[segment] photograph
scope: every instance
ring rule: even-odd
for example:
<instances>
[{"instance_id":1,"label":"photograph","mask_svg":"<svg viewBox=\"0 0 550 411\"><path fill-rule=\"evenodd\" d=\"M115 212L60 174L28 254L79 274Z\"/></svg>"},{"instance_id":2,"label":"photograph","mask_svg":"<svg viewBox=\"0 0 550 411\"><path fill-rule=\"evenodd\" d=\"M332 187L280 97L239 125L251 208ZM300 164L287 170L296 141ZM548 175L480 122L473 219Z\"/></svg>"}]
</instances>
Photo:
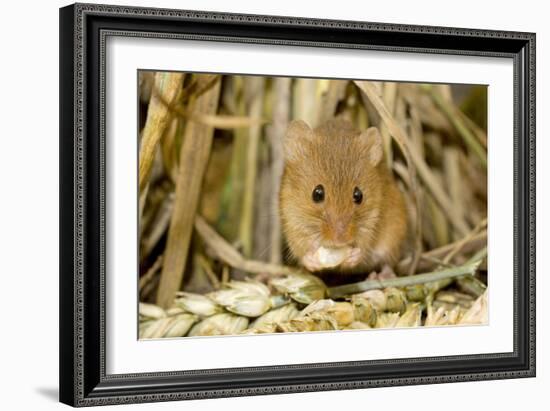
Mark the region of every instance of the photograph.
<instances>
[{"instance_id":1,"label":"photograph","mask_svg":"<svg viewBox=\"0 0 550 411\"><path fill-rule=\"evenodd\" d=\"M496 380L515 379L514 387L536 376L536 190L536 34L537 24L495 26L490 19L451 21L458 13L442 13L425 22L426 10L397 18L398 7L381 16L352 7L322 16L310 7L297 14L256 8L254 14L219 7L219 11L77 3L59 9L59 255L59 288L59 350L59 401L76 407L254 396L285 397L299 393L346 390L343 399L369 388L369 399L415 385L398 405L424 404L429 384L447 385L454 391L483 380L481 398ZM451 397L437 389L431 402L444 403ZM35 194L28 217L37 214Z\"/></svg>"},{"instance_id":2,"label":"photograph","mask_svg":"<svg viewBox=\"0 0 550 411\"><path fill-rule=\"evenodd\" d=\"M249 335L303 332L372 332L376 329L416 327L475 326L489 325L488 288L492 273L487 263L488 200L488 86L483 84L452 84L401 82L360 79L283 77L240 74L139 70L135 73L138 101L127 101L138 110L138 223L139 271L136 281L139 304L139 339Z\"/></svg>"}]
</instances>

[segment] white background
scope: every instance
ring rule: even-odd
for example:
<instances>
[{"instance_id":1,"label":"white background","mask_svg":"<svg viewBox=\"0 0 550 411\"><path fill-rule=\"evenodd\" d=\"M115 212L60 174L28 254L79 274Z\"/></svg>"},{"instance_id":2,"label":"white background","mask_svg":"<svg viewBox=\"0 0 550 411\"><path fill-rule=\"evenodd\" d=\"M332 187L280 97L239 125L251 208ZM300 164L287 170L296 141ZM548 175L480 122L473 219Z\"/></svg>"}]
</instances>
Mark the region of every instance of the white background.
<instances>
[{"instance_id":1,"label":"white background","mask_svg":"<svg viewBox=\"0 0 550 411\"><path fill-rule=\"evenodd\" d=\"M58 8L66 3L58 1L28 1L3 5L1 87L2 96L0 100L2 117L0 163L2 190L0 209L2 293L0 299L2 318L0 325L0 367L1 385L0 406L4 409L56 409L64 406L57 404L58 296ZM170 1L166 0L118 2L112 3L165 7L346 19L528 31L537 31L537 51L538 181L537 210L548 210L550 197L544 183L550 172L550 164L543 157L549 150L550 127L543 114L550 111L548 80L543 74L550 72L550 32L542 2L525 0L520 3L464 1L449 3L420 1L364 2L340 0L336 2L315 2L315 8L307 7L312 3L280 0L276 2L205 0ZM488 407L544 409L545 389L550 385L550 359L547 350L550 328L547 317L550 301L545 295L549 286L548 275L550 263L542 259L549 246L550 219L540 211L537 216L538 227L537 314L538 378L531 379L422 386L270 396L128 406L123 409L173 409L177 407L196 409L277 409L305 407L319 409L350 407L395 409L405 407L410 410L434 406L450 410L478 409Z\"/></svg>"},{"instance_id":2,"label":"white background","mask_svg":"<svg viewBox=\"0 0 550 411\"><path fill-rule=\"evenodd\" d=\"M110 222L106 229L106 304L108 308L106 315L106 373L111 374L306 363L437 356L480 353L511 352L513 348L513 278L513 226L509 223L513 218L513 68L512 59L496 59L465 56L456 57L356 50L330 50L319 48L269 46L117 37L107 40L106 130L107 174L106 216ZM213 67L223 72L323 77L336 75L340 77L400 80L488 84L488 127L493 144L489 144L489 245L489 325L476 327L447 327L330 333L297 333L290 335L270 335L215 338L193 338L152 341L137 341L137 294L129 291L135 289L138 255L137 244L127 239L137 237L137 157L137 111L131 101L137 101L136 74L138 68L153 68L161 70L209 71ZM326 347L347 347L327 352Z\"/></svg>"}]
</instances>

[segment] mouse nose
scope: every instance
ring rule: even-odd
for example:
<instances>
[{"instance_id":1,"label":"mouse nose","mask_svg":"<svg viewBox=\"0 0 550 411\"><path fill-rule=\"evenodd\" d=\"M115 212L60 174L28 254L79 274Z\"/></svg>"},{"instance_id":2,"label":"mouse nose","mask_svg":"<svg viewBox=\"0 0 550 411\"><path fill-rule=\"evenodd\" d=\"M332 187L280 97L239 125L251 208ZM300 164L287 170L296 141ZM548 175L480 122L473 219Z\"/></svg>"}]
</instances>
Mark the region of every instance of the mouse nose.
<instances>
[{"instance_id":1,"label":"mouse nose","mask_svg":"<svg viewBox=\"0 0 550 411\"><path fill-rule=\"evenodd\" d=\"M327 237L330 246L335 248L349 246L353 241L353 231L349 219L340 219L329 223L330 227L329 231L330 235Z\"/></svg>"}]
</instances>

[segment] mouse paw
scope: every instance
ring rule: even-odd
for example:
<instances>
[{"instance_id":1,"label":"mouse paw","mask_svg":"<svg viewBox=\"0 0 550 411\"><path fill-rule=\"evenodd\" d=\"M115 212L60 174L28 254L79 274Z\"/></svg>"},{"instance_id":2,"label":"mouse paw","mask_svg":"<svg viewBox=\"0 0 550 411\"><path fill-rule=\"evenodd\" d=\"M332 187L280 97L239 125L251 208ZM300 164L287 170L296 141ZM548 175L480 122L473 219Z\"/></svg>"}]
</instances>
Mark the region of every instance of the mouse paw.
<instances>
[{"instance_id":1,"label":"mouse paw","mask_svg":"<svg viewBox=\"0 0 550 411\"><path fill-rule=\"evenodd\" d=\"M385 263L382 269L378 275L379 279L389 279L396 278L397 276L392 268L392 267Z\"/></svg>"},{"instance_id":2,"label":"mouse paw","mask_svg":"<svg viewBox=\"0 0 550 411\"><path fill-rule=\"evenodd\" d=\"M368 275L367 280L383 280L395 278L397 277L394 271L388 264L384 264L381 271L377 273L377 272L373 271Z\"/></svg>"},{"instance_id":3,"label":"mouse paw","mask_svg":"<svg viewBox=\"0 0 550 411\"><path fill-rule=\"evenodd\" d=\"M315 255L316 254L308 253L301 260L302 265L309 271L314 272L323 270L324 268L318 260Z\"/></svg>"},{"instance_id":4,"label":"mouse paw","mask_svg":"<svg viewBox=\"0 0 550 411\"><path fill-rule=\"evenodd\" d=\"M358 248L353 248L350 252L347 258L341 263L341 267L344 269L351 269L356 267L362 263L363 261L363 254L362 254L360 249Z\"/></svg>"}]
</instances>

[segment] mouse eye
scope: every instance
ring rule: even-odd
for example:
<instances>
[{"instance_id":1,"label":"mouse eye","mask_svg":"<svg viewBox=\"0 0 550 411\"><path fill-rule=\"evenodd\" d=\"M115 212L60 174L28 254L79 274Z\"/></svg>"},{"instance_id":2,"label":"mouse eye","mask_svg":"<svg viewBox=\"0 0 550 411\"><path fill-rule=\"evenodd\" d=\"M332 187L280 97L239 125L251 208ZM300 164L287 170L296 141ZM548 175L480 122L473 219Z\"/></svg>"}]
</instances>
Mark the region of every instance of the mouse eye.
<instances>
[{"instance_id":1,"label":"mouse eye","mask_svg":"<svg viewBox=\"0 0 550 411\"><path fill-rule=\"evenodd\" d=\"M362 202L363 198L363 194L361 190L357 187L355 187L353 193L353 199L354 203L359 204Z\"/></svg>"},{"instance_id":2,"label":"mouse eye","mask_svg":"<svg viewBox=\"0 0 550 411\"><path fill-rule=\"evenodd\" d=\"M314 189L312 193L312 198L315 203L319 203L323 201L325 196L325 193L323 185L317 185Z\"/></svg>"}]
</instances>

